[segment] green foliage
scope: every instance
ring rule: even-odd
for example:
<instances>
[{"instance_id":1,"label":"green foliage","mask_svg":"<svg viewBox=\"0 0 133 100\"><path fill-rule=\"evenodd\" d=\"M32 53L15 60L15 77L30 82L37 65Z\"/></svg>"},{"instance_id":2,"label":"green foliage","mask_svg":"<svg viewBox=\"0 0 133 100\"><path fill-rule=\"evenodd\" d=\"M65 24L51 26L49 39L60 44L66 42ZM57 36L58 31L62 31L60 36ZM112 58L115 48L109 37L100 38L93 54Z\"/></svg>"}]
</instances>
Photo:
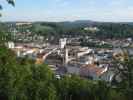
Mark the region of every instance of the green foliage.
<instances>
[{"instance_id":1,"label":"green foliage","mask_svg":"<svg viewBox=\"0 0 133 100\"><path fill-rule=\"evenodd\" d=\"M56 100L56 89L52 83L53 78L53 74L46 65L37 66L33 64L29 63L22 63L23 60L20 60L16 62L16 59L13 53L5 47L0 47L0 99L5 100Z\"/></svg>"},{"instance_id":2,"label":"green foliage","mask_svg":"<svg viewBox=\"0 0 133 100\"><path fill-rule=\"evenodd\" d=\"M127 96L128 100L132 100L133 96L132 93L133 95L133 59L131 58L126 58L124 62L121 63L123 67L122 69L120 68L118 68L118 69L120 73L121 78L120 76L120 78L123 80L118 84L117 83L118 86L117 87L121 90L119 91L125 92L123 93Z\"/></svg>"},{"instance_id":3,"label":"green foliage","mask_svg":"<svg viewBox=\"0 0 133 100\"><path fill-rule=\"evenodd\" d=\"M34 28L33 27L33 33L34 31L36 34L40 34L40 33L45 35L46 36L60 36L64 35L77 36L94 36L100 38L122 38L133 37L133 25L129 23L89 23L85 22L81 23L73 22L56 22L58 23L50 22L44 22L42 23L33 23ZM93 26L98 28L100 30L98 31L93 32L87 31L85 31L84 28L86 27L90 27L90 26L92 27ZM38 30L34 30L35 29L36 29Z\"/></svg>"},{"instance_id":4,"label":"green foliage","mask_svg":"<svg viewBox=\"0 0 133 100\"><path fill-rule=\"evenodd\" d=\"M60 22L56 23L52 22L34 23L35 27L37 25L39 25L43 27L51 27L52 31L57 35L57 34L59 35L63 35L80 36L85 36L89 35L90 36L94 36L100 38L122 38L133 37L133 27L132 23L94 23L90 23L86 21L87 22L81 22L83 21L79 22L75 21L76 22ZM90 26L92 27L93 26L98 28L100 30L98 31L93 32L87 31L85 31L84 28L86 27L90 27ZM44 33L46 32L42 30ZM38 33L37 31L36 33Z\"/></svg>"},{"instance_id":5,"label":"green foliage","mask_svg":"<svg viewBox=\"0 0 133 100\"><path fill-rule=\"evenodd\" d=\"M3 100L132 100L131 97L132 93L128 87L132 88L132 84L129 73L128 72L127 79L122 82L129 82L123 88L121 84L121 89L117 88L113 88L105 82L101 81L95 81L84 79L74 75L70 76L64 76L60 78L62 79L56 79L54 76L53 72L49 69L47 65L35 65L34 62L26 59L21 59L17 60L12 51L8 50L5 46L0 46L0 99ZM128 62L126 62L126 66L132 66L132 61Z\"/></svg>"},{"instance_id":6,"label":"green foliage","mask_svg":"<svg viewBox=\"0 0 133 100\"><path fill-rule=\"evenodd\" d=\"M112 23L103 23L97 26L98 28L99 26L100 31L96 32L96 36L102 38L123 38L132 37L133 35L133 25L131 24L127 24L129 23L125 24L117 23L118 24Z\"/></svg>"},{"instance_id":7,"label":"green foliage","mask_svg":"<svg viewBox=\"0 0 133 100\"><path fill-rule=\"evenodd\" d=\"M113 89L109 86L107 86L107 83L99 81L100 82L96 81L93 81L79 78L78 76L74 76L70 77L68 76L66 76L64 77L56 83L57 91L58 91L58 95L60 99L61 100L121 100L119 99L124 100L126 100L123 94L119 92L114 89Z\"/></svg>"},{"instance_id":8,"label":"green foliage","mask_svg":"<svg viewBox=\"0 0 133 100\"><path fill-rule=\"evenodd\" d=\"M27 30L33 33L30 35L41 35L45 37L46 38L54 37L55 39L59 39L59 37L67 36L72 37L82 36L84 37L89 36L93 37L106 39L109 38L124 38L133 37L133 24L127 23L93 23L89 24L84 22L85 23L69 22L39 22L33 23L30 25L21 25L17 26L15 22L13 23L5 23L0 25L0 31L2 30L3 33L9 33L9 30L10 28L13 29L15 28L18 32L23 33L27 33ZM93 27L93 26L98 28L99 30L100 31L95 31L93 32L84 30L85 27ZM11 35L14 35L12 34L14 33L10 32ZM105 46L106 48L107 44L106 47L104 44L103 48ZM12 26L12 28L10 27L8 26Z\"/></svg>"}]
</instances>

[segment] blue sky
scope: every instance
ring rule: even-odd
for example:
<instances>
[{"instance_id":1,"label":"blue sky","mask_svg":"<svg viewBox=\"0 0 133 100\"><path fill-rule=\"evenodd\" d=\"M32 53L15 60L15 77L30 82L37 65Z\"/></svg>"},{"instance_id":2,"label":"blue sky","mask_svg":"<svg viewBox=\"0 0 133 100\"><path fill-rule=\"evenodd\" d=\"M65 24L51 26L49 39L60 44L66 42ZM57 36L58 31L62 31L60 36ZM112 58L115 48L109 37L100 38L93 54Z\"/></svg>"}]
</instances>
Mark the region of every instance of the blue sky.
<instances>
[{"instance_id":1,"label":"blue sky","mask_svg":"<svg viewBox=\"0 0 133 100\"><path fill-rule=\"evenodd\" d=\"M15 8L7 4L4 0L0 0L0 3L3 4L4 9L1 11L3 15L3 16L0 20L5 21L66 21L81 20L85 20L104 21L112 21L117 22L119 21L124 22L128 21L128 22L132 21L133 23L133 0L16 0L16 4Z\"/></svg>"}]
</instances>

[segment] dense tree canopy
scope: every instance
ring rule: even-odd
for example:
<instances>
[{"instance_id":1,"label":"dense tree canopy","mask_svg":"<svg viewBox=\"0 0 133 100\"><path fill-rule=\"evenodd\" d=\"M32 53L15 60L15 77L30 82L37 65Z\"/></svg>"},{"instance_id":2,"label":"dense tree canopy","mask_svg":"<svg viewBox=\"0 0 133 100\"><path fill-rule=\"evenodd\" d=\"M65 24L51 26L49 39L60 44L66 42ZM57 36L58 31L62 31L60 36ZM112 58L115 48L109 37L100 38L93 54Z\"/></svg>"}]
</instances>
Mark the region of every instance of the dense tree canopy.
<instances>
[{"instance_id":1,"label":"dense tree canopy","mask_svg":"<svg viewBox=\"0 0 133 100\"><path fill-rule=\"evenodd\" d=\"M73 23L63 22L41 22L43 23L39 22L41 23L32 23L33 26L28 28L29 29L34 33L36 34L40 34L44 36L59 36L59 37L64 35L75 36L92 36L94 37L106 39L107 38L124 38L133 37L133 24L127 23L97 23L91 24L81 23L83 24L74 22ZM85 27L96 27L100 30L98 31L93 32L84 30ZM26 27L25 30L27 29Z\"/></svg>"},{"instance_id":2,"label":"dense tree canopy","mask_svg":"<svg viewBox=\"0 0 133 100\"><path fill-rule=\"evenodd\" d=\"M34 62L27 59L22 59L16 60L14 53L2 45L0 48L0 99L3 100L132 100L130 95L125 94L126 89L122 90L119 88L113 88L105 82L101 81L97 81L87 80L74 75L70 76L64 76L60 78L62 79L56 79L53 73L48 67L47 65L35 65ZM125 88L128 87L129 88L131 86L127 85L126 84ZM128 74L127 78L129 79L130 77ZM131 61L128 65L133 63Z\"/></svg>"},{"instance_id":3,"label":"dense tree canopy","mask_svg":"<svg viewBox=\"0 0 133 100\"><path fill-rule=\"evenodd\" d=\"M119 75L122 80L119 84L116 84L117 86L120 90L120 91L124 91L123 92L126 96L127 94L128 100L132 100L133 96L132 93L133 95L133 59L128 57L127 56L124 62L120 62L121 65L122 66L124 67L120 67L120 65L118 66L117 67L119 72L118 76Z\"/></svg>"}]
</instances>

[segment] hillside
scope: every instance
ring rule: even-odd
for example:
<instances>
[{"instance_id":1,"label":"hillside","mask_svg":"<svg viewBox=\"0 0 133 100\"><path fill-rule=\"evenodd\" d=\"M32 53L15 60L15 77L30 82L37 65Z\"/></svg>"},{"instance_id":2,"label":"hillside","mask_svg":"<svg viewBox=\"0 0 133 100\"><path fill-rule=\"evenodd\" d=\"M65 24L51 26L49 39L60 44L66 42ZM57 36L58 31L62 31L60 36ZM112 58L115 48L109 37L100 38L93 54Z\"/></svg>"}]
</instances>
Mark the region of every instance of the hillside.
<instances>
[{"instance_id":1,"label":"hillside","mask_svg":"<svg viewBox=\"0 0 133 100\"><path fill-rule=\"evenodd\" d=\"M19 27L15 24L19 22L6 22L5 25L7 25L9 30L9 27L16 28L19 30L23 30L24 31L28 29L32 31L32 33L39 34L46 36L52 35L53 36L59 36L66 35L77 36L81 35L80 36L84 35L87 36L94 36L100 38L124 38L133 37L133 23L123 22L119 23L107 22L99 22L87 20L77 20L77 21L55 22L33 22L29 25L30 24L19 26ZM94 32L88 31L86 31L83 29L87 27L96 27L100 30L98 31ZM2 24L1 31L3 26L5 31L5 29Z\"/></svg>"}]
</instances>

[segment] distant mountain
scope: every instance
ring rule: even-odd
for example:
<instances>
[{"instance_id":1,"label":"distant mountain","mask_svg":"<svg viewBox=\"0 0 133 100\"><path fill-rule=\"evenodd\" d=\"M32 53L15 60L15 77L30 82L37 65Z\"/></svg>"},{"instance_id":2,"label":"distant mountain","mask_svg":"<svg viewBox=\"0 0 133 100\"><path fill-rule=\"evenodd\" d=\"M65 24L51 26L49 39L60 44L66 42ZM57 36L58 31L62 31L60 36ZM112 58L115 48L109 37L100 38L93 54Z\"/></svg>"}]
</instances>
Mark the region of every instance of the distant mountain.
<instances>
[{"instance_id":1,"label":"distant mountain","mask_svg":"<svg viewBox=\"0 0 133 100\"><path fill-rule=\"evenodd\" d=\"M54 23L64 25L76 25L80 24L85 26L88 25L92 25L105 24L124 24L133 25L133 22L104 22L100 21L99 23L99 21L85 20L77 20L73 21L69 21L55 22L50 22L44 21L40 22L42 21L36 22L31 22L32 23ZM23 23L29 23L29 22L23 21L24 22L20 21L15 21L17 22L13 21L15 22L6 22L4 23L10 24Z\"/></svg>"},{"instance_id":2,"label":"distant mountain","mask_svg":"<svg viewBox=\"0 0 133 100\"><path fill-rule=\"evenodd\" d=\"M77 21L72 21L60 22L56 23L63 27L67 28L71 28L84 27L92 26L97 24L98 22L93 21L89 20L75 20Z\"/></svg>"},{"instance_id":3,"label":"distant mountain","mask_svg":"<svg viewBox=\"0 0 133 100\"><path fill-rule=\"evenodd\" d=\"M96 21L88 20L75 20L77 21L73 21L73 23L92 23L90 24L95 23L96 23Z\"/></svg>"}]
</instances>

